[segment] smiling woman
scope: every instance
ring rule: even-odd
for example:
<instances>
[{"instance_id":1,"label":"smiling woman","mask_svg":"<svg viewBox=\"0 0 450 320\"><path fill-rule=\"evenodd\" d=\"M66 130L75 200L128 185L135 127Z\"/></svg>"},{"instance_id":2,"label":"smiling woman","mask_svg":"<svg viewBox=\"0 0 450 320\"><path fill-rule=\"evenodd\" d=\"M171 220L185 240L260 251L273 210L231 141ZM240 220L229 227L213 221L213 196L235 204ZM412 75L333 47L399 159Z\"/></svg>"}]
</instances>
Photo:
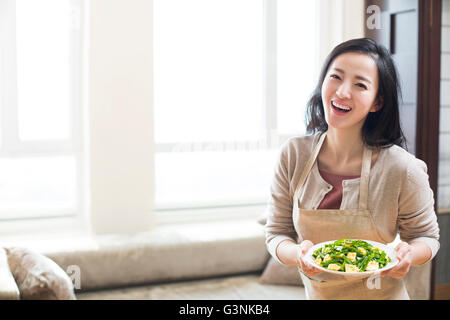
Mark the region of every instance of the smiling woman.
<instances>
[{"instance_id":1,"label":"smiling woman","mask_svg":"<svg viewBox=\"0 0 450 320\"><path fill-rule=\"evenodd\" d=\"M355 103L368 105L369 113L361 128L363 134L368 144L372 146L383 146L391 143L401 146L405 146L405 139L399 121L399 97L401 93L397 71L393 63L385 63L390 55L386 49L381 48L377 51L371 51L370 46L366 46L354 41L338 45L327 58L322 69L319 81L308 104L307 112L308 132L324 131L328 129L327 115L326 110L330 110L332 98L337 99L335 102L348 106L349 95ZM328 95L335 89L335 96L331 97ZM322 101L322 93L328 96ZM329 92L322 92L327 88Z\"/></svg>"},{"instance_id":2,"label":"smiling woman","mask_svg":"<svg viewBox=\"0 0 450 320\"><path fill-rule=\"evenodd\" d=\"M405 143L398 116L398 79L396 69L389 52L382 46L367 38L348 40L335 47L326 60L318 83L308 106L307 129L312 134L289 139L282 147L272 183L266 228L266 240L268 249L272 256L282 264L298 266L309 299L409 299L403 279L412 266L421 265L433 258L439 249L439 229L433 205L433 193L429 185L426 164L402 148ZM366 283L323 274L322 270L306 262L304 255L313 244L340 239L365 239L386 244L395 240L398 231L401 241L396 247L396 257L399 261L396 266L381 273L381 287L374 290Z\"/></svg>"},{"instance_id":3,"label":"smiling woman","mask_svg":"<svg viewBox=\"0 0 450 320\"><path fill-rule=\"evenodd\" d=\"M322 93L325 103L325 118L329 126L343 128L354 127L355 130L361 130L368 112L376 112L381 108L381 104L376 99L378 88L378 72L374 61L366 55L358 53L346 53L337 57L333 62L322 86ZM359 125L355 127L354 126L357 122ZM364 73L365 77L359 75ZM348 114L345 118L341 116Z\"/></svg>"},{"instance_id":4,"label":"smiling woman","mask_svg":"<svg viewBox=\"0 0 450 320\"><path fill-rule=\"evenodd\" d=\"M363 53L348 52L337 56L330 66L322 85L322 99L325 111L325 120L328 125L328 138L324 148L318 157L319 167L323 170L322 175L333 173L348 176L357 176L361 165L360 158L361 150L357 150L347 158L336 159L336 155L341 153L337 150L345 150L349 141L358 136L369 114L377 112L381 109L382 97L378 97L378 73L376 65L373 59ZM375 162L378 156L378 152L374 151L372 160Z\"/></svg>"}]
</instances>

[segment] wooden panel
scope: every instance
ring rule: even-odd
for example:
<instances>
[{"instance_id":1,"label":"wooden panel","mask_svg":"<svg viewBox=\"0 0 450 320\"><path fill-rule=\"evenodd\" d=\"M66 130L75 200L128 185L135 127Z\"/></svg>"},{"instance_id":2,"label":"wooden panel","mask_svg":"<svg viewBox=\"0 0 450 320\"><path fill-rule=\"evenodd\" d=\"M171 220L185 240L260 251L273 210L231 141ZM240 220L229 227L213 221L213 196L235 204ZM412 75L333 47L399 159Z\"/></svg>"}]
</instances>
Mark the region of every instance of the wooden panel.
<instances>
[{"instance_id":1,"label":"wooden panel","mask_svg":"<svg viewBox=\"0 0 450 320\"><path fill-rule=\"evenodd\" d=\"M417 118L417 156L428 164L431 189L437 194L437 181L438 161L439 153L437 141L439 141L440 82L441 54L441 20L442 0L419 0L419 46L418 44L419 54L418 79L422 79L418 89L417 105L418 107Z\"/></svg>"},{"instance_id":2,"label":"wooden panel","mask_svg":"<svg viewBox=\"0 0 450 320\"><path fill-rule=\"evenodd\" d=\"M443 284L437 284L435 287L435 295L434 299L437 300L450 300L450 283L447 283Z\"/></svg>"},{"instance_id":3,"label":"wooden panel","mask_svg":"<svg viewBox=\"0 0 450 320\"><path fill-rule=\"evenodd\" d=\"M390 21L385 19L390 17L385 11L387 7L386 1L382 0L365 0L365 9L364 13L366 20L369 16L366 11L369 6L374 5L378 6L381 11L381 29L368 29L366 24L364 30L365 36L374 40L381 43L386 43L386 40L381 38L386 32L381 33L384 31L389 30L388 26Z\"/></svg>"},{"instance_id":4,"label":"wooden panel","mask_svg":"<svg viewBox=\"0 0 450 320\"><path fill-rule=\"evenodd\" d=\"M435 195L438 194L437 188L439 153L439 144L438 146L439 136L440 87L441 35L442 0L419 0L419 56L418 79L424 79L424 87L418 86L418 94L417 103L418 107L417 120L417 135L418 139L417 148L417 155L428 164L428 170L430 185ZM436 269L436 264L434 261L432 265L431 287L432 287L430 299L434 298L434 284L436 281L436 274L441 272L446 273L440 269ZM445 246L448 252L449 247ZM449 274L447 269L446 277Z\"/></svg>"}]
</instances>

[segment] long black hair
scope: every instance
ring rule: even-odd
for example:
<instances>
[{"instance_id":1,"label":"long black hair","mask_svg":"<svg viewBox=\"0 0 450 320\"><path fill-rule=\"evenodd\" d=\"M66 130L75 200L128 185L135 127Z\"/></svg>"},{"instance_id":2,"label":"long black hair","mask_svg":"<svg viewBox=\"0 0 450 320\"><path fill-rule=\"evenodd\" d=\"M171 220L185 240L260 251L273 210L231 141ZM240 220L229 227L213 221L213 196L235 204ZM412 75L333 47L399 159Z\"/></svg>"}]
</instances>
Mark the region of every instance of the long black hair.
<instances>
[{"instance_id":1,"label":"long black hair","mask_svg":"<svg viewBox=\"0 0 450 320\"><path fill-rule=\"evenodd\" d=\"M359 38L350 40L342 43L335 47L326 59L320 74L318 82L307 104L306 115L306 128L308 133L324 132L328 130L328 125L326 121L321 93L321 88L329 67L336 57L344 53L351 52L363 53L372 58L376 64L378 70L379 80L379 85L376 97L376 102L382 102L382 107L376 112L370 112L367 117L363 125L361 132L363 141L368 145L374 147L388 147L394 144L406 149L406 141L400 125L399 112L399 97L401 97L401 90L399 82L399 76L392 58L388 50L383 46L368 38Z\"/></svg>"}]
</instances>

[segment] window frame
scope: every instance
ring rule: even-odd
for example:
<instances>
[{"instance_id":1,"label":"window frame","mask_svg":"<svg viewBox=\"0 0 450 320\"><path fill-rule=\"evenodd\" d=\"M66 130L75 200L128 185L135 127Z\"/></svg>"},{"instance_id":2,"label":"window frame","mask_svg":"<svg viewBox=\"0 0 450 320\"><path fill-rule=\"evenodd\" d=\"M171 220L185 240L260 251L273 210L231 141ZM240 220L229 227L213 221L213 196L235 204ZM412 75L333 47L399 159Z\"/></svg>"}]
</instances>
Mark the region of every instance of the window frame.
<instances>
[{"instance_id":1,"label":"window frame","mask_svg":"<svg viewBox=\"0 0 450 320\"><path fill-rule=\"evenodd\" d=\"M258 140L224 141L187 142L179 143L155 143L155 153L169 153L175 150L185 152L194 151L207 151L216 150L214 146L226 146L226 151L237 151L242 150L242 146L245 146L245 150L251 151L253 149L261 150L278 149L285 140L299 133L281 132L278 131L277 115L278 113L277 102L277 0L262 0L263 10L263 19L262 23L263 31L263 90L262 109L264 134ZM232 216L234 212L239 212L239 216L246 215L247 211L249 216L255 216L254 210L261 210L266 204L266 200L256 201L248 198L248 201L234 202L231 204L227 204L220 202L194 206L172 205L157 205L155 208L159 220L165 221L168 214L174 217L179 217L181 221L183 214L197 217L196 210L201 211L215 212L219 218L222 211L227 213L224 215ZM316 11L317 19L319 16L319 4L316 2ZM174 218L170 218L166 220L174 220ZM318 51L318 42L316 48ZM317 34L320 32L316 29Z\"/></svg>"},{"instance_id":2,"label":"window frame","mask_svg":"<svg viewBox=\"0 0 450 320\"><path fill-rule=\"evenodd\" d=\"M70 40L71 65L70 108L70 126L68 139L21 141L19 137L17 97L17 75L15 33L16 2L12 0L3 0L0 4L5 19L1 19L0 32L5 40L0 43L0 87L5 89L0 91L0 119L1 123L0 134L1 143L0 148L0 157L7 158L22 158L38 156L74 156L76 168L76 203L72 209L56 210L49 214L38 211L32 213L33 217L1 218L0 232L8 234L14 233L18 230L29 230L35 232L37 226L40 232L47 232L56 228L63 230L77 225L76 229L81 229L85 219L86 198L84 192L86 183L84 153L83 147L84 141L82 126L83 110L82 105L83 101L82 88L83 66L83 40L84 33L82 12L85 5L85 0L70 0L72 25L76 26L71 29ZM26 215L29 210L21 211Z\"/></svg>"},{"instance_id":3,"label":"window frame","mask_svg":"<svg viewBox=\"0 0 450 320\"><path fill-rule=\"evenodd\" d=\"M29 235L41 233L45 236L58 232L69 234L77 231L91 235L110 233L131 233L149 231L154 227L166 223L174 224L191 221L193 216L195 221L244 218L253 210L252 217L261 216L266 205L253 207L245 206L222 208L210 208L203 210L179 211L175 210L162 212L155 209L153 180L154 164L152 156L161 146L155 148L152 132L151 114L153 109L153 67L152 63L153 53L152 41L153 33L153 1L140 1L131 6L125 1L102 2L85 0L80 0L81 61L80 86L81 102L78 125L81 132L77 145L80 158L79 165L84 176L80 181L84 203L78 219L68 218L13 221L0 224L0 233L14 235L29 231ZM318 0L318 23L316 32L319 32L318 54L320 62L328 54L330 46L336 43L335 34L330 33L333 21L319 18L330 16L336 9L326 7L326 0ZM132 154L104 167L104 160L118 155L118 151L107 147L98 149L98 145L111 143L111 134L122 133L123 123L135 123L139 124L139 129L126 132L126 138L118 135L114 138L133 142L128 151ZM112 105L105 109L104 104L110 102L110 92L119 92L124 99L133 101L138 105L127 113L119 113L120 118L110 116L112 112L118 112L120 107L114 100ZM129 173L139 177L141 189L138 195L133 195L133 190L126 187L108 188L110 184L109 177L130 182ZM121 77L115 78L113 83L108 80L118 72L132 72L132 77L138 79L139 85ZM350 9L364 16L364 10L353 4ZM278 141L283 141L291 136L284 133L279 135ZM117 71L113 68L105 68L105 62L121 68ZM273 4L275 0L263 0L266 6ZM274 138L274 133L268 131L266 137ZM136 154L144 157L145 163L141 160L137 160ZM110 33L115 33L114 42L110 41ZM120 199L114 195L119 191L123 195ZM349 30L343 30L344 34L338 37L346 37ZM132 70L122 68L131 63ZM118 26L117 20L123 21L124 25ZM361 35L352 29L352 35ZM137 205L130 209L130 203ZM108 128L116 128L112 132ZM117 47L117 43L123 44Z\"/></svg>"}]
</instances>

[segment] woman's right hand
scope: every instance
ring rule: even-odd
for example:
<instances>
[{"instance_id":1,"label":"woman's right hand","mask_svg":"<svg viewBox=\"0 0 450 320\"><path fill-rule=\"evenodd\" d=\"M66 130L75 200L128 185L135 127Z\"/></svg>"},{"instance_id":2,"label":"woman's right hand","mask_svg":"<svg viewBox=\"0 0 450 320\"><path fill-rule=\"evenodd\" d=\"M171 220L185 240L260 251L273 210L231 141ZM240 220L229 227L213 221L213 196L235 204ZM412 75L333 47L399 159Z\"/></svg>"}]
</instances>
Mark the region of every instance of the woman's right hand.
<instances>
[{"instance_id":1,"label":"woman's right hand","mask_svg":"<svg viewBox=\"0 0 450 320\"><path fill-rule=\"evenodd\" d=\"M304 256L313 245L312 241L307 240L303 240L300 244L300 248L297 259L299 263L299 265L305 275L309 277L313 277L318 275L323 272L322 270L315 266L307 262L304 258Z\"/></svg>"}]
</instances>

